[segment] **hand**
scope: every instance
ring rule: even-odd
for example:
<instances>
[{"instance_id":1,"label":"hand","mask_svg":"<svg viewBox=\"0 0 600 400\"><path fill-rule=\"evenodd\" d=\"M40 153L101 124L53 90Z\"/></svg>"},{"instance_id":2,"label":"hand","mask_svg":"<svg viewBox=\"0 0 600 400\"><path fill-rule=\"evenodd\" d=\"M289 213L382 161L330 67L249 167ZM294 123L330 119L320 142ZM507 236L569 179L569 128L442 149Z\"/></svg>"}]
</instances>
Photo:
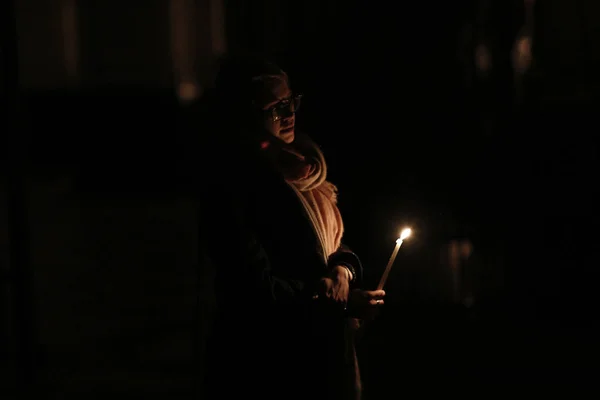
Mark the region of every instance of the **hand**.
<instances>
[{"instance_id":1,"label":"hand","mask_svg":"<svg viewBox=\"0 0 600 400\"><path fill-rule=\"evenodd\" d=\"M349 283L351 279L349 270L342 266L337 266L331 270L328 276L321 279L318 295L319 299L327 301L344 311L347 305L350 288L349 290L350 284Z\"/></svg>"},{"instance_id":2,"label":"hand","mask_svg":"<svg viewBox=\"0 0 600 400\"><path fill-rule=\"evenodd\" d=\"M352 317L369 320L374 318L378 314L380 307L384 304L385 290L366 291L357 289L350 293L348 305L348 312Z\"/></svg>"}]
</instances>

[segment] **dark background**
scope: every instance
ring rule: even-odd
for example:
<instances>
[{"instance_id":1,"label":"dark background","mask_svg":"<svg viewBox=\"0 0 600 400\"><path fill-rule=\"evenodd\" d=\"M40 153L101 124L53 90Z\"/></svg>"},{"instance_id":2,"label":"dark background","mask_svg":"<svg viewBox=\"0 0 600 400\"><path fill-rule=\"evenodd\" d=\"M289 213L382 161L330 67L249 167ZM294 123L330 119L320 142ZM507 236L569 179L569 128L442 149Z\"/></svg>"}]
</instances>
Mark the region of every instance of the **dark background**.
<instances>
[{"instance_id":1,"label":"dark background","mask_svg":"<svg viewBox=\"0 0 600 400\"><path fill-rule=\"evenodd\" d=\"M193 81L200 90L210 83L218 55L226 50L253 50L274 56L289 73L294 87L305 94L298 124L321 144L330 164L331 179L338 185L349 245L364 259L368 285L376 285L400 228L410 224L416 235L402 247L387 287L388 301L384 313L373 323L360 346L366 396L407 394L409 390L468 390L482 383L507 388L514 384L588 383L596 359L597 197L597 130L599 7L594 0L537 2L535 10L534 64L526 76L523 99L516 103L509 63L509 50L524 21L521 1L488 1L488 13L481 12L484 2L412 2L379 4L354 1L117 1L3 1L2 96L7 98L2 129L7 139L1 201L2 332L3 390L63 398L79 396L103 398L120 393L156 398L187 398L201 386L203 339L211 326L211 268L198 243L198 190L207 171L196 169L196 160L208 151L200 145L204 133L191 130L194 108L176 97L181 80ZM451 276L442 248L451 240L470 238L475 250L462 280L475 294L475 305L469 309L451 300ZM471 63L476 40L489 42L494 58L493 74L485 81L477 81ZM227 168L226 154L215 168Z\"/></svg>"}]
</instances>

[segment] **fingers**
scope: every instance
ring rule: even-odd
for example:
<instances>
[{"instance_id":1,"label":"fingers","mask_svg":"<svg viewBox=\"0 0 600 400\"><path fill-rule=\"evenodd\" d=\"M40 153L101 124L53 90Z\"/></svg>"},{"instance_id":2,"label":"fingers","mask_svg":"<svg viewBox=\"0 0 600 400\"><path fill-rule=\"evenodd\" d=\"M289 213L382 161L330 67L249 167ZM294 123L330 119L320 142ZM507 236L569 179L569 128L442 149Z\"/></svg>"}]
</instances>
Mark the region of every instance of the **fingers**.
<instances>
[{"instance_id":1,"label":"fingers","mask_svg":"<svg viewBox=\"0 0 600 400\"><path fill-rule=\"evenodd\" d=\"M376 300L385 297L385 291L383 290L376 290L372 291L365 291L364 293L367 298Z\"/></svg>"},{"instance_id":2,"label":"fingers","mask_svg":"<svg viewBox=\"0 0 600 400\"><path fill-rule=\"evenodd\" d=\"M334 289L332 294L330 297L330 299L339 304L343 305L344 309L345 308L348 301L348 292L345 290L338 288Z\"/></svg>"},{"instance_id":3,"label":"fingers","mask_svg":"<svg viewBox=\"0 0 600 400\"><path fill-rule=\"evenodd\" d=\"M383 290L375 290L373 291L365 291L365 296L369 299L368 303L372 306L379 306L384 304L383 296L384 298L385 296L385 291Z\"/></svg>"},{"instance_id":4,"label":"fingers","mask_svg":"<svg viewBox=\"0 0 600 400\"><path fill-rule=\"evenodd\" d=\"M342 285L336 285L332 279L326 277L321 279L317 295L313 296L313 299L317 299L322 303L328 307L332 307L335 309L345 310L347 306L349 292L349 288Z\"/></svg>"},{"instance_id":5,"label":"fingers","mask_svg":"<svg viewBox=\"0 0 600 400\"><path fill-rule=\"evenodd\" d=\"M349 285L345 282L337 282L329 278L323 278L321 282L322 288L322 292L325 297L337 303L344 303L344 304L348 301L349 291Z\"/></svg>"}]
</instances>

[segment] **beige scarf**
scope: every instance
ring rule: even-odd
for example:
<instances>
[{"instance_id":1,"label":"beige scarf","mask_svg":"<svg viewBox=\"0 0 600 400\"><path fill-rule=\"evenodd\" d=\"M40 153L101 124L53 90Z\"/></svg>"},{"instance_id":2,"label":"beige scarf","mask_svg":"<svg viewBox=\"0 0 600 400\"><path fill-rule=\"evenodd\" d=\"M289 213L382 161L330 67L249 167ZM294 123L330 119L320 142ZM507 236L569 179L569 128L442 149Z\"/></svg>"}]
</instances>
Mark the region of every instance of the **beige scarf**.
<instances>
[{"instance_id":1,"label":"beige scarf","mask_svg":"<svg viewBox=\"0 0 600 400\"><path fill-rule=\"evenodd\" d=\"M293 146L289 146L278 144L270 147L280 147L274 153L276 164L282 171L287 183L294 189L302 203L312 223L322 248L325 263L329 256L339 249L344 231L343 222L337 204L337 189L333 184L326 180L327 174L327 169L323 154L317 145L305 136L298 135Z\"/></svg>"}]
</instances>

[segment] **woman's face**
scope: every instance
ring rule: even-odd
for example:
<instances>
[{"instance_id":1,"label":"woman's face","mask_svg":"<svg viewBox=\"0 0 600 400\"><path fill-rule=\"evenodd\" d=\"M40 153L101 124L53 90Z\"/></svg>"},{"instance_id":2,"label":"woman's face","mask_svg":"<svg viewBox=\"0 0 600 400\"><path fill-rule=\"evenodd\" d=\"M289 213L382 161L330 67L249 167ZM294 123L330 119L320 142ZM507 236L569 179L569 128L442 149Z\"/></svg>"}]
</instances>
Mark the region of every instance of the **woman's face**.
<instances>
[{"instance_id":1,"label":"woman's face","mask_svg":"<svg viewBox=\"0 0 600 400\"><path fill-rule=\"evenodd\" d=\"M264 112L264 127L270 134L288 144L293 142L295 138L294 128L295 126L295 113L293 107L294 102L292 98L292 93L288 85L286 75L269 76L266 81L265 92L262 100L259 105Z\"/></svg>"}]
</instances>

